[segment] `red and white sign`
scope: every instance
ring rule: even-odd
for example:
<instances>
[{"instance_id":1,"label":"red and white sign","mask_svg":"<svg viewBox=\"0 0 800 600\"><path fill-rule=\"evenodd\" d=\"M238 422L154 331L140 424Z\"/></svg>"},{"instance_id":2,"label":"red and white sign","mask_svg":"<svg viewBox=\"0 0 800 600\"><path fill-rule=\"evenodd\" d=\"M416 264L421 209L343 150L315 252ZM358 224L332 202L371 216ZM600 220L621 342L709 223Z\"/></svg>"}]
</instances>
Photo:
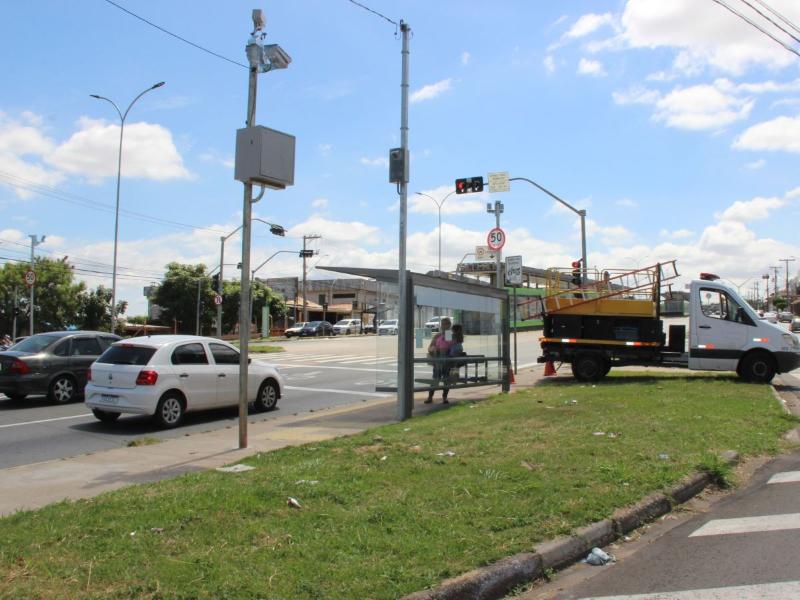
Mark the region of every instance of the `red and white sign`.
<instances>
[{"instance_id":1,"label":"red and white sign","mask_svg":"<svg viewBox=\"0 0 800 600\"><path fill-rule=\"evenodd\" d=\"M28 287L32 287L35 283L36 279L36 275L34 270L30 269L26 271L24 276L25 282Z\"/></svg>"},{"instance_id":2,"label":"red and white sign","mask_svg":"<svg viewBox=\"0 0 800 600\"><path fill-rule=\"evenodd\" d=\"M217 294L214 297L214 304L218 306L222 304L223 302L223 298L221 295Z\"/></svg>"},{"instance_id":3,"label":"red and white sign","mask_svg":"<svg viewBox=\"0 0 800 600\"><path fill-rule=\"evenodd\" d=\"M494 251L498 251L502 249L506 241L506 235L504 231L498 227L494 227L489 233L487 237L487 244L490 249Z\"/></svg>"}]
</instances>

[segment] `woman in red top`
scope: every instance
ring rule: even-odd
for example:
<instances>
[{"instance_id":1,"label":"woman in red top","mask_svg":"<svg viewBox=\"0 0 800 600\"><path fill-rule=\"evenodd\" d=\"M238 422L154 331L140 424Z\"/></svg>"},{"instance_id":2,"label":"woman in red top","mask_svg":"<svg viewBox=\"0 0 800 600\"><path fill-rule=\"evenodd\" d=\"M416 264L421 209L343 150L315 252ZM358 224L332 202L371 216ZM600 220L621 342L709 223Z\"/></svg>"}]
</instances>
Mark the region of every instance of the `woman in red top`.
<instances>
[{"instance_id":1,"label":"woman in red top","mask_svg":"<svg viewBox=\"0 0 800 600\"><path fill-rule=\"evenodd\" d=\"M452 340L445 334L450 330L452 323L449 318L443 317L440 322L440 331L433 336L428 347L428 355L438 360L433 365L433 377L437 382L446 378L447 370L444 359L448 356ZM447 398L449 390L446 386L443 390L443 403L449 403ZM434 392L432 388L428 393L428 397L424 403L432 403Z\"/></svg>"}]
</instances>

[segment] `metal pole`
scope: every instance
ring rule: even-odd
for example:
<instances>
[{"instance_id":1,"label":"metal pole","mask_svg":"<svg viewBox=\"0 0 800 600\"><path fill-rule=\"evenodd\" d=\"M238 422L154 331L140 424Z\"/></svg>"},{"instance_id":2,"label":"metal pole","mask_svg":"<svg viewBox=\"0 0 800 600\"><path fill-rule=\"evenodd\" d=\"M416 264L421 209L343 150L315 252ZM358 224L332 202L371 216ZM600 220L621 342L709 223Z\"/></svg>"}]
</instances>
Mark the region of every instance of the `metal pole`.
<instances>
[{"instance_id":1,"label":"metal pole","mask_svg":"<svg viewBox=\"0 0 800 600\"><path fill-rule=\"evenodd\" d=\"M411 417L413 409L412 361L409 355L411 340L412 314L409 303L408 277L406 269L407 203L408 182L405 176L399 186L400 203L399 218L399 236L398 285L399 289L398 366L398 385L397 414L398 420L404 420ZM401 148L405 160L408 156L408 102L409 80L409 38L410 28L408 24L401 20L402 47L401 54L402 63L401 84ZM408 172L407 164L404 172Z\"/></svg>"},{"instance_id":2,"label":"metal pole","mask_svg":"<svg viewBox=\"0 0 800 600\"><path fill-rule=\"evenodd\" d=\"M791 258L779 259L779 261L785 263L785 282L786 286L785 289L787 304L787 310L791 311L792 306L790 290L789 285L789 262L794 262L796 258L790 257Z\"/></svg>"},{"instance_id":3,"label":"metal pole","mask_svg":"<svg viewBox=\"0 0 800 600\"><path fill-rule=\"evenodd\" d=\"M219 275L217 292L221 297L223 293L223 276L224 254L224 246L226 239L225 235L220 237L221 245L220 252ZM217 320L216 333L217 337L221 339L222 335L222 305L218 304L216 312L217 314Z\"/></svg>"},{"instance_id":4,"label":"metal pole","mask_svg":"<svg viewBox=\"0 0 800 600\"><path fill-rule=\"evenodd\" d=\"M303 249L302 253L303 269L302 287L303 305L302 315L303 317L303 322L307 322L308 320L307 297L306 299L307 291L307 270L306 249L306 245L307 237L303 235Z\"/></svg>"},{"instance_id":5,"label":"metal pole","mask_svg":"<svg viewBox=\"0 0 800 600\"><path fill-rule=\"evenodd\" d=\"M15 285L14 290L14 298L12 312L12 341L16 342L17 332L17 322L18 300L18 289Z\"/></svg>"},{"instance_id":6,"label":"metal pole","mask_svg":"<svg viewBox=\"0 0 800 600\"><path fill-rule=\"evenodd\" d=\"M585 286L588 275L587 253L586 244L586 228L585 224L586 214L586 210L582 209L579 213L581 221L581 232L582 254L582 265L583 275L582 279Z\"/></svg>"},{"instance_id":7,"label":"metal pole","mask_svg":"<svg viewBox=\"0 0 800 600\"><path fill-rule=\"evenodd\" d=\"M437 203L438 213L438 271L437 275L441 273L441 235L442 231L441 218L441 213L442 205Z\"/></svg>"},{"instance_id":8,"label":"metal pole","mask_svg":"<svg viewBox=\"0 0 800 600\"><path fill-rule=\"evenodd\" d=\"M200 335L200 311L201 299L200 301L201 290L202 276L198 278L197 288L196 309L196 322L195 335Z\"/></svg>"},{"instance_id":9,"label":"metal pole","mask_svg":"<svg viewBox=\"0 0 800 600\"><path fill-rule=\"evenodd\" d=\"M29 335L34 335L34 294L35 282L34 285L30 286L29 318ZM36 243L36 235L30 235L31 241L31 248L30 269L34 271L34 250Z\"/></svg>"},{"instance_id":10,"label":"metal pole","mask_svg":"<svg viewBox=\"0 0 800 600\"><path fill-rule=\"evenodd\" d=\"M513 328L514 336L514 372L517 373L518 371L518 367L517 356L518 352L517 339L517 285L513 285L513 316L514 330Z\"/></svg>"},{"instance_id":11,"label":"metal pole","mask_svg":"<svg viewBox=\"0 0 800 600\"><path fill-rule=\"evenodd\" d=\"M243 207L242 246L242 259L240 297L239 331L240 353L239 390L239 448L246 448L248 444L247 431L248 402L249 326L250 259L251 241L252 183L244 183ZM247 118L246 127L253 127L255 123L257 80L258 71L256 66L251 66L249 70Z\"/></svg>"},{"instance_id":12,"label":"metal pole","mask_svg":"<svg viewBox=\"0 0 800 600\"><path fill-rule=\"evenodd\" d=\"M121 181L121 168L122 150L124 127L124 117L121 117L118 156L118 168L116 190L115 215L115 225L112 270L112 287L111 310L111 333L115 333L116 319L116 285L117 263L118 247L119 225L120 185Z\"/></svg>"},{"instance_id":13,"label":"metal pole","mask_svg":"<svg viewBox=\"0 0 800 600\"><path fill-rule=\"evenodd\" d=\"M497 251L495 256L496 264L496 287L501 290L504 286L504 283L502 279L501 266L501 252ZM500 226L500 216L502 205L502 203L496 200L495 205L496 226L499 230Z\"/></svg>"}]
</instances>

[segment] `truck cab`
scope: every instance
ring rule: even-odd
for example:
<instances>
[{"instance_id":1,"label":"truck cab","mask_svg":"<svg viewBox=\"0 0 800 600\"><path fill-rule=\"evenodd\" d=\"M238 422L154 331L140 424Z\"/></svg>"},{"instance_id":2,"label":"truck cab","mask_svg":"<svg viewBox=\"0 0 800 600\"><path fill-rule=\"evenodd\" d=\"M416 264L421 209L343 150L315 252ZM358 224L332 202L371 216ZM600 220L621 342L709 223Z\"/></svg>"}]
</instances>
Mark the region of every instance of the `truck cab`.
<instances>
[{"instance_id":1,"label":"truck cab","mask_svg":"<svg viewBox=\"0 0 800 600\"><path fill-rule=\"evenodd\" d=\"M800 366L800 343L797 337L780 326L759 318L754 309L741 299L736 291L711 275L701 275L701 279L692 281L691 286L688 362L690 369L718 371L735 371L743 378L751 381L768 382L778 373L790 371Z\"/></svg>"}]
</instances>

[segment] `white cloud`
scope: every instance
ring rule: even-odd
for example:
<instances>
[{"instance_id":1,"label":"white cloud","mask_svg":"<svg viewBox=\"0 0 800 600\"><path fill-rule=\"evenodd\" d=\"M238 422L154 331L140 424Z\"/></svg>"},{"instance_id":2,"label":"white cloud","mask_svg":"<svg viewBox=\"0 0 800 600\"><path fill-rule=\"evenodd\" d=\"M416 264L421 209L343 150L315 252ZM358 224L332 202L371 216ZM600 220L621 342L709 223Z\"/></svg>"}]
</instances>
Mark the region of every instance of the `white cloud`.
<instances>
[{"instance_id":1,"label":"white cloud","mask_svg":"<svg viewBox=\"0 0 800 600\"><path fill-rule=\"evenodd\" d=\"M287 232L287 236L299 238L311 232L322 236L321 242L326 248L330 244L352 243L374 245L382 241L379 228L357 221L346 222L330 220L319 214L313 214L303 222L291 227Z\"/></svg>"},{"instance_id":2,"label":"white cloud","mask_svg":"<svg viewBox=\"0 0 800 600\"><path fill-rule=\"evenodd\" d=\"M660 92L642 87L637 85L630 88L626 91L616 91L612 93L612 97L615 103L619 105L640 104L655 104L661 97Z\"/></svg>"},{"instance_id":3,"label":"white cloud","mask_svg":"<svg viewBox=\"0 0 800 600\"><path fill-rule=\"evenodd\" d=\"M454 194L453 185L443 185L434 189L421 191L426 195L414 194L409 196L409 212L424 214L438 214L437 202L441 203L445 199L442 205L442 215L463 214L481 212L485 209L484 199L486 194L469 194L468 198Z\"/></svg>"},{"instance_id":4,"label":"white cloud","mask_svg":"<svg viewBox=\"0 0 800 600\"><path fill-rule=\"evenodd\" d=\"M692 237L695 233L693 231L686 229L679 229L674 231L670 231L666 229L662 229L659 233L660 236L664 238L675 239L684 239Z\"/></svg>"},{"instance_id":5,"label":"white cloud","mask_svg":"<svg viewBox=\"0 0 800 600\"><path fill-rule=\"evenodd\" d=\"M319 197L312 200L311 205L314 208L318 208L322 209L327 208L329 204L329 200L323 197Z\"/></svg>"},{"instance_id":6,"label":"white cloud","mask_svg":"<svg viewBox=\"0 0 800 600\"><path fill-rule=\"evenodd\" d=\"M735 201L731 206L721 213L714 215L721 221L735 221L746 223L756 220L762 220L767 218L772 210L783 207L786 203L786 200L779 198L766 198L758 197L748 201Z\"/></svg>"},{"instance_id":7,"label":"white cloud","mask_svg":"<svg viewBox=\"0 0 800 600\"><path fill-rule=\"evenodd\" d=\"M621 198L615 202L616 205L627 208L636 208L640 205L637 202L629 198Z\"/></svg>"},{"instance_id":8,"label":"white cloud","mask_svg":"<svg viewBox=\"0 0 800 600\"><path fill-rule=\"evenodd\" d=\"M613 25L614 19L612 13L606 13L602 14L586 14L581 16L570 28L564 35L564 38L575 39L587 36L604 26Z\"/></svg>"},{"instance_id":9,"label":"white cloud","mask_svg":"<svg viewBox=\"0 0 800 600\"><path fill-rule=\"evenodd\" d=\"M556 71L556 66L555 61L552 55L548 55L543 59L542 63L548 73L552 73Z\"/></svg>"},{"instance_id":10,"label":"white cloud","mask_svg":"<svg viewBox=\"0 0 800 600\"><path fill-rule=\"evenodd\" d=\"M117 155L119 147L119 126L105 121L81 117L78 122L78 131L46 156L46 161L62 171L87 177L91 181L117 175ZM184 179L190 176L173 141L171 131L159 125L144 123L134 123L126 126L123 144L123 177L152 179L160 181L179 178Z\"/></svg>"},{"instance_id":11,"label":"white cloud","mask_svg":"<svg viewBox=\"0 0 800 600\"><path fill-rule=\"evenodd\" d=\"M31 184L56 185L66 179L62 173L48 168L42 163L42 157L51 153L56 146L55 142L47 137L42 130L42 120L39 116L26 111L17 120L0 111L0 178L0 183L13 189L20 198L28 198L33 194L25 188Z\"/></svg>"},{"instance_id":12,"label":"white cloud","mask_svg":"<svg viewBox=\"0 0 800 600\"><path fill-rule=\"evenodd\" d=\"M471 58L471 54L467 51L463 51L460 58L461 63L463 66L467 66L470 62Z\"/></svg>"},{"instance_id":13,"label":"white cloud","mask_svg":"<svg viewBox=\"0 0 800 600\"><path fill-rule=\"evenodd\" d=\"M754 105L754 101L749 99L740 99L730 94L726 94L716 87L711 85L702 84L686 88L678 87L656 102L656 111L654 117L656 121L664 122L669 127L691 130L718 129L748 117Z\"/></svg>"},{"instance_id":14,"label":"white cloud","mask_svg":"<svg viewBox=\"0 0 800 600\"><path fill-rule=\"evenodd\" d=\"M388 158L384 157L378 157L374 158L362 157L359 162L364 165L377 167L379 166L388 167L389 163Z\"/></svg>"},{"instance_id":15,"label":"white cloud","mask_svg":"<svg viewBox=\"0 0 800 600\"><path fill-rule=\"evenodd\" d=\"M452 79L448 78L432 84L428 84L410 94L410 102L414 103L435 98L443 93L452 89Z\"/></svg>"},{"instance_id":16,"label":"white cloud","mask_svg":"<svg viewBox=\"0 0 800 600\"><path fill-rule=\"evenodd\" d=\"M584 75L588 75L598 77L607 75L603 65L600 61L581 58L578 66L577 73Z\"/></svg>"},{"instance_id":17,"label":"white cloud","mask_svg":"<svg viewBox=\"0 0 800 600\"><path fill-rule=\"evenodd\" d=\"M745 165L747 169L752 170L759 170L766 165L766 159L758 159L758 160L748 163Z\"/></svg>"},{"instance_id":18,"label":"white cloud","mask_svg":"<svg viewBox=\"0 0 800 600\"><path fill-rule=\"evenodd\" d=\"M783 68L795 63L796 58L773 41L716 3L693 0L629 0L626 4L621 20L623 32L622 36L630 47L654 49L664 47L677 49L680 54L672 68L685 74L696 74L707 66L738 75L750 67L761 66L772 68ZM773 0L770 4L790 20L800 21L800 4L792 0Z\"/></svg>"},{"instance_id":19,"label":"white cloud","mask_svg":"<svg viewBox=\"0 0 800 600\"><path fill-rule=\"evenodd\" d=\"M759 123L750 127L739 136L733 143L733 148L745 150L782 151L800 153L800 117L791 117L781 116L769 121Z\"/></svg>"},{"instance_id":20,"label":"white cloud","mask_svg":"<svg viewBox=\"0 0 800 600\"><path fill-rule=\"evenodd\" d=\"M317 145L317 149L322 156L328 156L330 152L332 149L332 145L327 143L321 143Z\"/></svg>"}]
</instances>

